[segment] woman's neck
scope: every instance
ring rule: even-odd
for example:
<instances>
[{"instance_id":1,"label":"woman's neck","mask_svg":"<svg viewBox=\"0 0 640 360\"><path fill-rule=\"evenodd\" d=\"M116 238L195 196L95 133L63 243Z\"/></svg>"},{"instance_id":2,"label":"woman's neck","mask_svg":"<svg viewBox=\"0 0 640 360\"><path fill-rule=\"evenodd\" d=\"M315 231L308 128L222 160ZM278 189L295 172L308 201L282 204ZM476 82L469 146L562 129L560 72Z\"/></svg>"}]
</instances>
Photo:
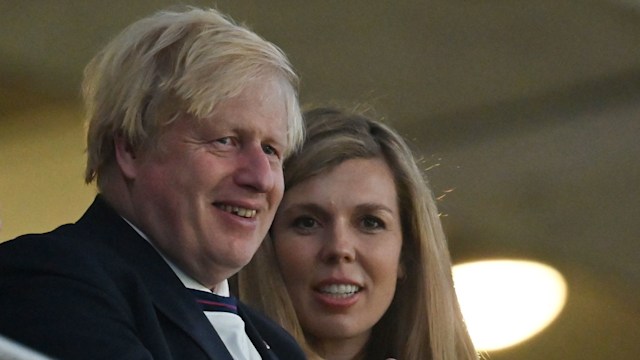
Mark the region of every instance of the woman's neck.
<instances>
[{"instance_id":1,"label":"woman's neck","mask_svg":"<svg viewBox=\"0 0 640 360\"><path fill-rule=\"evenodd\" d=\"M364 348L365 348L369 335L364 336L360 336L352 338L336 338L324 339L312 338L308 340L312 348L323 358L327 360L357 360L362 358Z\"/></svg>"}]
</instances>

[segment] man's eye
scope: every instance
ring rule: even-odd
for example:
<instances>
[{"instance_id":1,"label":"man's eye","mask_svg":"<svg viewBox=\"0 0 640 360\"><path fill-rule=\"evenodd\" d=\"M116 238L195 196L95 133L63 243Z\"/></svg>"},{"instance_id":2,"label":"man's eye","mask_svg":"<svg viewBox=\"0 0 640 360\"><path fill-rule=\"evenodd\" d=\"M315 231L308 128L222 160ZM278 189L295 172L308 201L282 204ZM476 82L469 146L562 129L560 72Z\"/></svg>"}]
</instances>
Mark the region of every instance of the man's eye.
<instances>
[{"instance_id":1,"label":"man's eye","mask_svg":"<svg viewBox=\"0 0 640 360\"><path fill-rule=\"evenodd\" d=\"M264 153L268 155L274 155L278 156L279 155L278 151L275 147L268 145L264 145L263 148Z\"/></svg>"},{"instance_id":2,"label":"man's eye","mask_svg":"<svg viewBox=\"0 0 640 360\"><path fill-rule=\"evenodd\" d=\"M211 140L209 144L214 151L230 151L234 149L238 144L238 139L232 136L228 136L226 137L222 137Z\"/></svg>"},{"instance_id":3,"label":"man's eye","mask_svg":"<svg viewBox=\"0 0 640 360\"><path fill-rule=\"evenodd\" d=\"M214 141L216 142L223 145L228 145L232 142L231 137L225 137L217 139Z\"/></svg>"}]
</instances>

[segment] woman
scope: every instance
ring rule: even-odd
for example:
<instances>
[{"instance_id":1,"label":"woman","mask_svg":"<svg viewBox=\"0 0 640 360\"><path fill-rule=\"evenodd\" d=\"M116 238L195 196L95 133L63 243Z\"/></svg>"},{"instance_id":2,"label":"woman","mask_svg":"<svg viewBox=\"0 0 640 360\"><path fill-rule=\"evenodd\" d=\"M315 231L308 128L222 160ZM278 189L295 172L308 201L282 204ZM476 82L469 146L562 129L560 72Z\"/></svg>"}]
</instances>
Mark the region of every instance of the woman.
<instances>
[{"instance_id":1,"label":"woman","mask_svg":"<svg viewBox=\"0 0 640 360\"><path fill-rule=\"evenodd\" d=\"M302 149L285 162L285 195L276 215L270 234L250 264L238 276L241 299L259 308L278 321L296 337L311 358L338 359L478 359L465 327L453 287L450 258L434 199L408 146L398 134L385 125L360 115L344 113L338 110L321 108L306 113L307 137Z\"/></svg>"}]
</instances>

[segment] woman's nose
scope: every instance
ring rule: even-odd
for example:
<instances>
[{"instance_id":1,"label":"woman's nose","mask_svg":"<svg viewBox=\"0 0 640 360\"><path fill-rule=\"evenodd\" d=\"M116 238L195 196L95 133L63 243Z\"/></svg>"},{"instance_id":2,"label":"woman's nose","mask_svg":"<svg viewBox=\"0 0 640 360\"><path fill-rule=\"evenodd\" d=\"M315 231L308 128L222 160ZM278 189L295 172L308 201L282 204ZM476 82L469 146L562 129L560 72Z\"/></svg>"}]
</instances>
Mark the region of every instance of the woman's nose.
<instances>
[{"instance_id":1,"label":"woman's nose","mask_svg":"<svg viewBox=\"0 0 640 360\"><path fill-rule=\"evenodd\" d=\"M323 261L336 263L343 262L352 262L356 260L355 235L344 225L336 225L331 231L327 232L321 256Z\"/></svg>"}]
</instances>

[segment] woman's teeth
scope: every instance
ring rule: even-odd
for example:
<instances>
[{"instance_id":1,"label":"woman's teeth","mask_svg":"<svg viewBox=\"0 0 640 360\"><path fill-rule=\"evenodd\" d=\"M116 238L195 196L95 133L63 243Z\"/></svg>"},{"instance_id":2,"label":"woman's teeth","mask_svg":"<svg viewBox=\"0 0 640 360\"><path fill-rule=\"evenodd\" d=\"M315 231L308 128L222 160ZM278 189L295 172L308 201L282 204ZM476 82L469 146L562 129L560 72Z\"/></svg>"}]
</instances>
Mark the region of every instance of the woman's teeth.
<instances>
[{"instance_id":1,"label":"woman's teeth","mask_svg":"<svg viewBox=\"0 0 640 360\"><path fill-rule=\"evenodd\" d=\"M322 293L333 296L338 297L347 297L351 296L360 291L360 287L356 285L348 284L333 284L324 286L319 289Z\"/></svg>"}]
</instances>

